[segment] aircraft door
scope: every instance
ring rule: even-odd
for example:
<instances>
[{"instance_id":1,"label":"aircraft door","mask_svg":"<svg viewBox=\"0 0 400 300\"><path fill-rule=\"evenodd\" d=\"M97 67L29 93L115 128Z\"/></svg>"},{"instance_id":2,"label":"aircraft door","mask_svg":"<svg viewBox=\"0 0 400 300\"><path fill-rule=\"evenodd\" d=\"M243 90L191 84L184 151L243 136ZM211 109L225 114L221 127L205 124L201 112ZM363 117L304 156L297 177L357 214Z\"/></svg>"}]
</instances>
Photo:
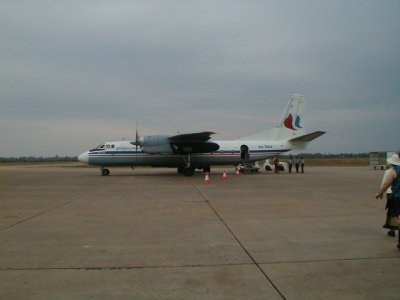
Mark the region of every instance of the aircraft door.
<instances>
[{"instance_id":1,"label":"aircraft door","mask_svg":"<svg viewBox=\"0 0 400 300\"><path fill-rule=\"evenodd\" d=\"M248 160L250 157L249 151L249 147L246 145L241 145L240 149L241 153L241 159L244 160Z\"/></svg>"}]
</instances>

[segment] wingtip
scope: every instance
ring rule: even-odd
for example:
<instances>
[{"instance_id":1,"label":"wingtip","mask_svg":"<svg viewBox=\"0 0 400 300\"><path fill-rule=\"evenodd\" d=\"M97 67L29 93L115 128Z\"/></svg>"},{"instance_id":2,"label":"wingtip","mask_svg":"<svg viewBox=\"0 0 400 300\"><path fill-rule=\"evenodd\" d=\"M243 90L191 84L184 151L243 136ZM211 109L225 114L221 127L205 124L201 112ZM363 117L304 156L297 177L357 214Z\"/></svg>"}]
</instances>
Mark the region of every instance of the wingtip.
<instances>
[{"instance_id":1,"label":"wingtip","mask_svg":"<svg viewBox=\"0 0 400 300\"><path fill-rule=\"evenodd\" d=\"M208 135L219 134L218 132L205 131L201 133Z\"/></svg>"}]
</instances>

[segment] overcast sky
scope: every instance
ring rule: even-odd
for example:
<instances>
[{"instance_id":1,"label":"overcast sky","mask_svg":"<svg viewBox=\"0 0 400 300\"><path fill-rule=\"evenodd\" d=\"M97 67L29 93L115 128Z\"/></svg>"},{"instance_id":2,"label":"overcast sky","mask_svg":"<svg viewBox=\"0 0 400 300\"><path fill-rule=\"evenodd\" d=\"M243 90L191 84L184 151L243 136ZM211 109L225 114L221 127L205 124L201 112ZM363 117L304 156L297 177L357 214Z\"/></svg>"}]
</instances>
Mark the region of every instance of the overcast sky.
<instances>
[{"instance_id":1,"label":"overcast sky","mask_svg":"<svg viewBox=\"0 0 400 300\"><path fill-rule=\"evenodd\" d=\"M76 155L103 142L134 138L137 121L140 134L170 134L208 130L218 132L212 139L232 139L258 132L276 125L291 93L304 94L307 98L306 117L307 131L322 130L328 132L310 144L306 152L338 153L400 150L400 1L298 1L186 1L39 1L1 0L0 5L0 156Z\"/></svg>"}]
</instances>

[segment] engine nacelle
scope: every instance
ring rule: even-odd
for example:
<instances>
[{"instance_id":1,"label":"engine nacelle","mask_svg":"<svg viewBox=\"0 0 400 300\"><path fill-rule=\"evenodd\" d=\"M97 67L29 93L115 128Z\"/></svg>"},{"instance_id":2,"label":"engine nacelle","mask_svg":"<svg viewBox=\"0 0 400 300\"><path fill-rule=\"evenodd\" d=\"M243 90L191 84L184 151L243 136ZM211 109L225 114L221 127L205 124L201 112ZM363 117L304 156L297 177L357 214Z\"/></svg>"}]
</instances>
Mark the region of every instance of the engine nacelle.
<instances>
[{"instance_id":1,"label":"engine nacelle","mask_svg":"<svg viewBox=\"0 0 400 300\"><path fill-rule=\"evenodd\" d=\"M151 154L172 154L173 152L170 143L168 139L171 136L167 135L148 135L140 138L139 143L141 147L143 152Z\"/></svg>"}]
</instances>

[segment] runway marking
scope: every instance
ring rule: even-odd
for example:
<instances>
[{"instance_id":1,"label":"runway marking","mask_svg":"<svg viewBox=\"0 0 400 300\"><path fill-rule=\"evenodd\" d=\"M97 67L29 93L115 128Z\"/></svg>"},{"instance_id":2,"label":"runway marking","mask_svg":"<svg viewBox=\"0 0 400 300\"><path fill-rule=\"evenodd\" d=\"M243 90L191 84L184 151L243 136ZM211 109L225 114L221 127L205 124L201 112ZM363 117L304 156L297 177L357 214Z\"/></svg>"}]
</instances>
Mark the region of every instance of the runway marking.
<instances>
[{"instance_id":1,"label":"runway marking","mask_svg":"<svg viewBox=\"0 0 400 300\"><path fill-rule=\"evenodd\" d=\"M228 225L216 210L211 203L205 196L194 182L192 182L193 186L204 200L204 201L210 208L225 227L228 231L233 237L242 249L267 280L275 290L281 297L282 299L286 300L286 298L265 272L250 253L239 239Z\"/></svg>"},{"instance_id":2,"label":"runway marking","mask_svg":"<svg viewBox=\"0 0 400 300\"><path fill-rule=\"evenodd\" d=\"M285 261L279 261L273 262L275 261L267 262L260 262L260 264L268 264L266 265L273 264L284 264L303 263L311 263L330 262L349 261L358 261L367 260L386 259L399 259L399 257L397 256L386 256L382 257L369 257L349 258L344 258L330 259L310 260L305 260Z\"/></svg>"},{"instance_id":3,"label":"runway marking","mask_svg":"<svg viewBox=\"0 0 400 300\"><path fill-rule=\"evenodd\" d=\"M184 268L197 268L218 267L241 266L252 266L255 264L252 262L250 263L237 263L215 264L202 264L180 265L164 265L158 266L154 265L140 266L122 266L82 267L49 267L27 268L0 268L0 272L13 271L35 271L58 270L67 270L90 271L104 271L127 270L150 269ZM357 261L382 259L399 259L399 256L388 256L386 257L371 257L349 258L330 259L312 260L279 261L263 262L257 263L260 265L287 264L306 263L315 263L349 261Z\"/></svg>"},{"instance_id":4,"label":"runway marking","mask_svg":"<svg viewBox=\"0 0 400 300\"><path fill-rule=\"evenodd\" d=\"M215 267L238 266L252 266L254 263L228 263L226 264L204 264L182 265L176 265L154 266L115 266L93 267L53 267L45 268L47 267L39 268L0 268L0 272L3 271L27 271L32 270L30 271L51 270L79 270L94 271L99 270L103 271L122 270L148 269L154 269L177 268L192 268Z\"/></svg>"}]
</instances>

